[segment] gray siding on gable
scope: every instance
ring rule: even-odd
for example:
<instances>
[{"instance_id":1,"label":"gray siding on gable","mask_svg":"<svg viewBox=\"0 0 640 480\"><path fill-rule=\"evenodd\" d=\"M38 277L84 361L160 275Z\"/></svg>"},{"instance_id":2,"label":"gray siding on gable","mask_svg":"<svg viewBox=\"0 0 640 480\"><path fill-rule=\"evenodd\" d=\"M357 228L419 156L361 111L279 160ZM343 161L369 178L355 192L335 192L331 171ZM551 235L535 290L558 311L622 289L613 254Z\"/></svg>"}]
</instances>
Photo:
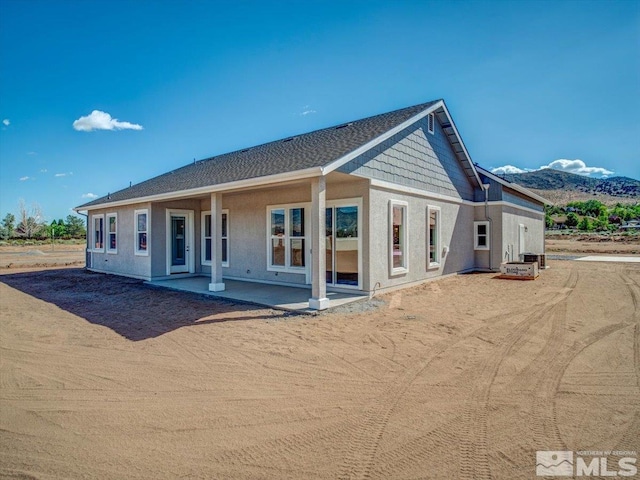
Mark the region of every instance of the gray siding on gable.
<instances>
[{"instance_id":1,"label":"gray siding on gable","mask_svg":"<svg viewBox=\"0 0 640 480\"><path fill-rule=\"evenodd\" d=\"M488 199L490 201L498 201L502 200L502 195L503 187L500 183L481 174L479 174L481 180L483 184L489 184ZM475 193L475 198L473 199L477 202L485 202L485 194L483 190L477 189Z\"/></svg>"},{"instance_id":2,"label":"gray siding on gable","mask_svg":"<svg viewBox=\"0 0 640 480\"><path fill-rule=\"evenodd\" d=\"M531 200L516 192L506 187L504 187L502 195L502 200L509 203L520 206L533 209L541 212L545 211L543 205L538 202Z\"/></svg>"},{"instance_id":3,"label":"gray siding on gable","mask_svg":"<svg viewBox=\"0 0 640 480\"><path fill-rule=\"evenodd\" d=\"M346 173L350 173L449 196L474 201L474 188L451 147L438 121L435 122L435 134L429 134L427 128L427 119L426 117L352 160L337 170Z\"/></svg>"}]
</instances>

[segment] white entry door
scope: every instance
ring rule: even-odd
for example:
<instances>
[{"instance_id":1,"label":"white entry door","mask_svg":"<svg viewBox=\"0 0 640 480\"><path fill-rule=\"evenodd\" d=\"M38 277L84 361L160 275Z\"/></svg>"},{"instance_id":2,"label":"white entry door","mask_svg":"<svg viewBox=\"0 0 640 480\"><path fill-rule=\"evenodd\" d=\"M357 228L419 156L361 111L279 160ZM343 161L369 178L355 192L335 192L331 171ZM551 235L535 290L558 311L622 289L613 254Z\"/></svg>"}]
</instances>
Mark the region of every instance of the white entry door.
<instances>
[{"instance_id":1,"label":"white entry door","mask_svg":"<svg viewBox=\"0 0 640 480\"><path fill-rule=\"evenodd\" d=\"M193 211L169 211L167 215L167 269L169 274L182 273L193 273L195 264L194 259L193 229Z\"/></svg>"}]
</instances>

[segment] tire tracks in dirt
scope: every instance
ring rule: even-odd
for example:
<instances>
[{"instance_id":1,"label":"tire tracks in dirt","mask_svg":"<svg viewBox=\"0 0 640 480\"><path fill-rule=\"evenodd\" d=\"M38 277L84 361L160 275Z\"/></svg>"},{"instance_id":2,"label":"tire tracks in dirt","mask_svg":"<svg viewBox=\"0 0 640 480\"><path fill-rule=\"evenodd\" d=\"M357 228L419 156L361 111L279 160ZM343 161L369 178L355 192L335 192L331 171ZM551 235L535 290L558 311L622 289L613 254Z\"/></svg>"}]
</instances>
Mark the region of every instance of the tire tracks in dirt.
<instances>
[{"instance_id":1,"label":"tire tracks in dirt","mask_svg":"<svg viewBox=\"0 0 640 480\"><path fill-rule=\"evenodd\" d=\"M470 396L470 403L463 415L462 430L462 453L463 461L460 478L465 479L491 478L486 445L487 407L490 390L500 365L509 354L517 341L531 326L541 319L558 304L565 301L573 291L578 281L578 273L572 270L561 291L555 295L551 301L516 325L499 346L501 352L491 355L481 367L480 375L476 377L474 389ZM385 389L372 405L367 408L361 417L361 427L352 438L340 471L339 478L366 478L370 477L380 442L392 414L404 394L418 377L438 358L447 351L458 346L462 342L499 328L503 328L502 323L510 318L510 314L500 315L499 321L475 330L435 352L427 359L415 363ZM473 430L470 425L479 426ZM490 339L492 335L483 335Z\"/></svg>"}]
</instances>

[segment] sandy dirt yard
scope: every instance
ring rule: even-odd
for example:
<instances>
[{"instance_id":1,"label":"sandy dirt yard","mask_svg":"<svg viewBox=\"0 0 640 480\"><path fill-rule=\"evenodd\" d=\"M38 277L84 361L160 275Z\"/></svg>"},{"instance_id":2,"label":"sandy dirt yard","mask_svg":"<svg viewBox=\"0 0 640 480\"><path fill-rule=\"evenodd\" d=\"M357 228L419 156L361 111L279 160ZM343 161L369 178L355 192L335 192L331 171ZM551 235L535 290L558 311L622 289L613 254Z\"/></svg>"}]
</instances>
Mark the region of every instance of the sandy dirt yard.
<instances>
[{"instance_id":1,"label":"sandy dirt yard","mask_svg":"<svg viewBox=\"0 0 640 480\"><path fill-rule=\"evenodd\" d=\"M496 280L494 273L454 276L384 296L350 309L315 316L293 315L273 310L218 301L209 297L154 288L135 280L65 268L31 271L3 270L0 279L0 477L21 478L374 478L502 479L535 478L536 450L638 450L640 434L640 265L553 261L536 281Z\"/></svg>"},{"instance_id":2,"label":"sandy dirt yard","mask_svg":"<svg viewBox=\"0 0 640 480\"><path fill-rule=\"evenodd\" d=\"M551 234L546 236L545 243L546 253L551 254L589 255L593 254L640 255L640 235L629 236L619 235L608 236L591 234L592 235L565 235Z\"/></svg>"},{"instance_id":3,"label":"sandy dirt yard","mask_svg":"<svg viewBox=\"0 0 640 480\"><path fill-rule=\"evenodd\" d=\"M85 245L59 245L52 245L13 246L5 245L0 246L0 269L13 268L45 267L62 266L85 266Z\"/></svg>"}]
</instances>

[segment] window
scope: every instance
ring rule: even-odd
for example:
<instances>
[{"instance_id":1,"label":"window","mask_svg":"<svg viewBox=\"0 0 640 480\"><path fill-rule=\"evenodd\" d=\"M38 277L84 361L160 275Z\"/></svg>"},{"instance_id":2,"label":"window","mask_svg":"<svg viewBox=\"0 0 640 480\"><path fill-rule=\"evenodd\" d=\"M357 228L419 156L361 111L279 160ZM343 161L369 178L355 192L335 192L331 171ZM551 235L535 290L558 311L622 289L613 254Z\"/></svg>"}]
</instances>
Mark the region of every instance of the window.
<instances>
[{"instance_id":1,"label":"window","mask_svg":"<svg viewBox=\"0 0 640 480\"><path fill-rule=\"evenodd\" d=\"M435 115L434 113L430 113L427 118L428 124L428 131L430 134L434 134L435 130Z\"/></svg>"},{"instance_id":2,"label":"window","mask_svg":"<svg viewBox=\"0 0 640 480\"><path fill-rule=\"evenodd\" d=\"M293 207L268 207L268 214L268 270L289 270L298 273L304 272L306 264L306 249L305 208L298 206Z\"/></svg>"},{"instance_id":3,"label":"window","mask_svg":"<svg viewBox=\"0 0 640 480\"><path fill-rule=\"evenodd\" d=\"M135 255L148 255L148 239L149 225L148 210L135 210Z\"/></svg>"},{"instance_id":4,"label":"window","mask_svg":"<svg viewBox=\"0 0 640 480\"><path fill-rule=\"evenodd\" d=\"M474 250L489 250L490 246L489 233L489 221L475 221L474 224Z\"/></svg>"},{"instance_id":5,"label":"window","mask_svg":"<svg viewBox=\"0 0 640 480\"><path fill-rule=\"evenodd\" d=\"M93 251L104 252L104 215L94 215L92 218L93 230L93 234L92 241L93 239L92 249Z\"/></svg>"},{"instance_id":6,"label":"window","mask_svg":"<svg viewBox=\"0 0 640 480\"><path fill-rule=\"evenodd\" d=\"M391 200L389 206L390 244L390 270L392 275L404 273L408 272L408 240L407 236L408 232L407 211L409 205L405 202Z\"/></svg>"},{"instance_id":7,"label":"window","mask_svg":"<svg viewBox=\"0 0 640 480\"><path fill-rule=\"evenodd\" d=\"M440 232L440 219L441 211L439 207L432 206L428 206L427 213L428 224L427 233L427 240L429 261L428 264L429 267L436 267L440 265L441 257Z\"/></svg>"},{"instance_id":8,"label":"window","mask_svg":"<svg viewBox=\"0 0 640 480\"><path fill-rule=\"evenodd\" d=\"M113 254L117 253L117 213L111 213L106 215L107 233L107 252Z\"/></svg>"},{"instance_id":9,"label":"window","mask_svg":"<svg viewBox=\"0 0 640 480\"><path fill-rule=\"evenodd\" d=\"M211 228L212 216L210 211L204 211L202 215L202 265L211 265L212 255L212 230ZM222 266L228 267L229 263L228 220L229 215L227 210L222 210L221 234L222 246Z\"/></svg>"}]
</instances>

